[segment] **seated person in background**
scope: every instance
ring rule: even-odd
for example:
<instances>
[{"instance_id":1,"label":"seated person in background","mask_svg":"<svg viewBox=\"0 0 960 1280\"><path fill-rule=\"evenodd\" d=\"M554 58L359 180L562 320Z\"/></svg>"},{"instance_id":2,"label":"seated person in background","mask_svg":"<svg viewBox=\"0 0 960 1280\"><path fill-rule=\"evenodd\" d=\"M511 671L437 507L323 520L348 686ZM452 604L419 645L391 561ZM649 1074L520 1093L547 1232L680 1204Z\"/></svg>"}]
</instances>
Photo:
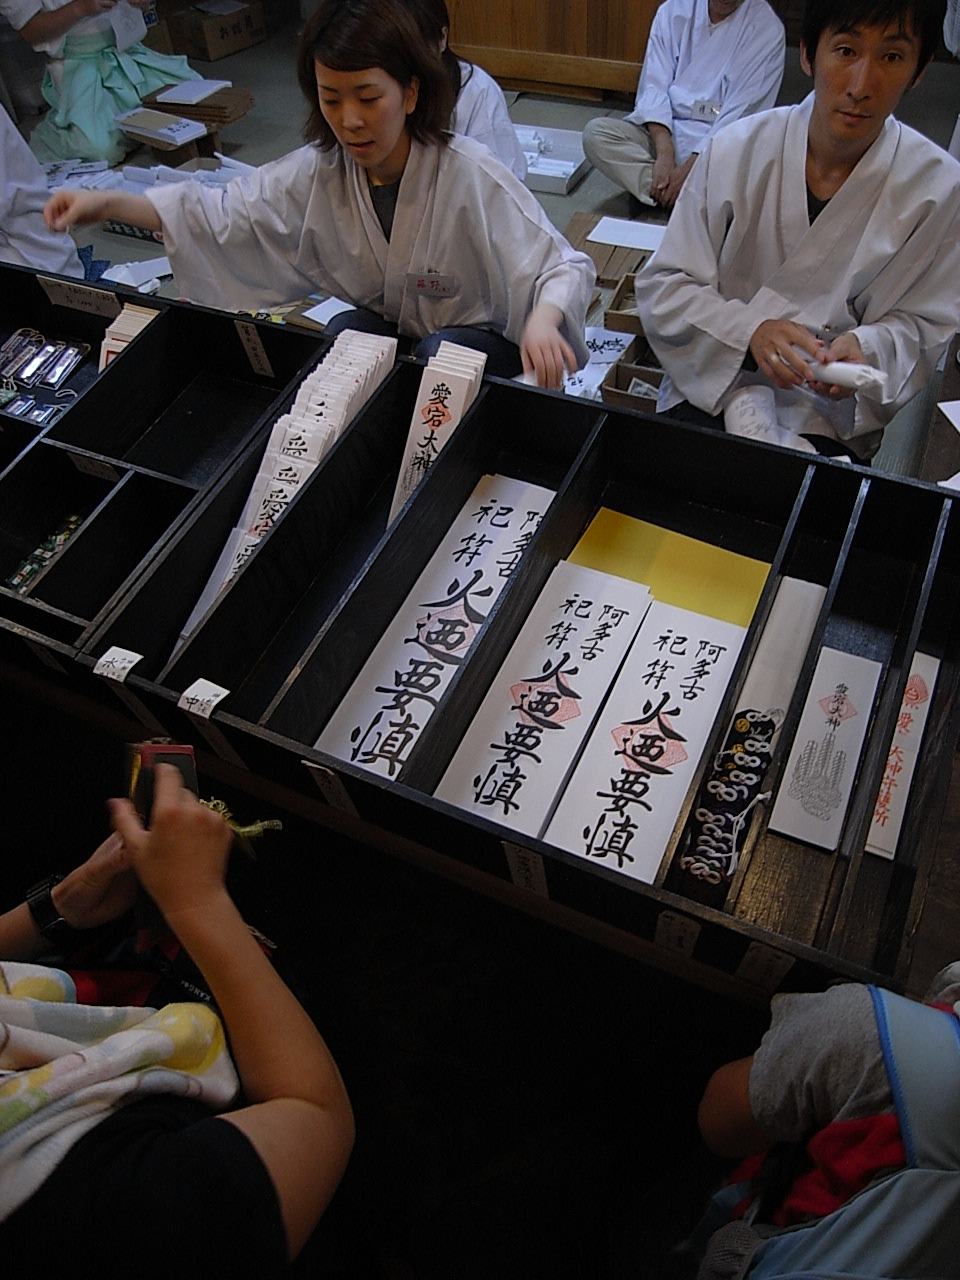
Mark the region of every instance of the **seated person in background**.
<instances>
[{"instance_id":1,"label":"seated person in background","mask_svg":"<svg viewBox=\"0 0 960 1280\"><path fill-rule=\"evenodd\" d=\"M226 822L184 789L178 769L157 765L151 827L145 831L129 801L111 801L114 835L63 881L0 917L0 955L27 958L43 953L45 930L62 920L76 929L93 928L122 915L131 905L140 883L208 984L220 1016L207 1004L171 1004L158 1011L82 1004L70 974L34 964L0 962L0 1257L18 1274L46 1275L52 1229L72 1267L82 1274L164 1280L171 1275L277 1276L302 1248L340 1182L354 1140L351 1108L335 1064L316 1029L243 922L223 883L232 833ZM238 1090L244 1095L239 1109L228 1110Z\"/></svg>"},{"instance_id":2,"label":"seated person in background","mask_svg":"<svg viewBox=\"0 0 960 1280\"><path fill-rule=\"evenodd\" d=\"M809 0L803 21L801 60L815 87L797 106L775 109L733 124L712 139L685 186L658 249L636 278L638 309L648 338L667 373L659 393L658 412L723 428L721 413L734 391L748 383L767 389L777 420L763 439L867 460L878 450L884 425L928 381L953 334L960 314L960 163L892 116L904 92L921 77L937 46L943 21L944 0ZM809 362L867 364L884 376L884 383L851 391L847 370L831 382L818 381Z\"/></svg>"},{"instance_id":3,"label":"seated person in background","mask_svg":"<svg viewBox=\"0 0 960 1280\"><path fill-rule=\"evenodd\" d=\"M236 310L253 310L303 298L319 289L354 305L325 327L328 334L349 328L415 339L417 356L428 358L444 338L486 352L488 373L509 377L532 370L540 384L555 387L587 357L582 331L596 273L588 256L573 249L553 227L533 195L481 144L448 133L453 107L452 88L437 53L426 44L404 0L323 0L303 28L298 55L298 80L310 106L306 146L216 191L191 183L174 184L143 197L108 191L58 191L47 205L47 222L56 230L113 217L161 231L179 291L196 303Z\"/></svg>"},{"instance_id":4,"label":"seated person in background","mask_svg":"<svg viewBox=\"0 0 960 1280\"><path fill-rule=\"evenodd\" d=\"M4 109L0 105L0 261L82 279L84 272L74 242L68 234L50 230L44 221L43 209L49 197L45 174L17 128Z\"/></svg>"},{"instance_id":5,"label":"seated person in background","mask_svg":"<svg viewBox=\"0 0 960 1280\"><path fill-rule=\"evenodd\" d=\"M30 146L42 164L61 159L105 160L114 165L139 145L115 125L114 116L138 107L143 96L165 86L196 78L185 58L157 53L138 42L119 52L109 14L119 0L0 0L0 12L33 48L50 56L41 91L51 108L32 131ZM150 0L128 0L137 9L145 9Z\"/></svg>"},{"instance_id":6,"label":"seated person in background","mask_svg":"<svg viewBox=\"0 0 960 1280\"><path fill-rule=\"evenodd\" d=\"M712 1204L715 1221L729 1219L710 1239L698 1280L735 1276L842 1276L926 1279L955 1275L960 1254L960 998L960 965L950 965L936 976L923 1004L858 983L839 984L819 993L775 996L771 1024L754 1056L725 1064L710 1077L697 1116L706 1144L716 1155L747 1158Z\"/></svg>"},{"instance_id":7,"label":"seated person in background","mask_svg":"<svg viewBox=\"0 0 960 1280\"><path fill-rule=\"evenodd\" d=\"M634 109L626 118L596 117L583 129L583 150L594 166L646 205L672 207L702 148L711 137L741 117L774 105L784 73L785 35L783 25L766 0L665 0L655 14L642 64Z\"/></svg>"},{"instance_id":8,"label":"seated person in background","mask_svg":"<svg viewBox=\"0 0 960 1280\"><path fill-rule=\"evenodd\" d=\"M526 160L508 113L503 93L494 79L479 66L462 60L449 47L450 17L444 0L406 0L425 41L439 52L453 89L456 103L451 131L482 143L509 168L521 182L526 177Z\"/></svg>"}]
</instances>

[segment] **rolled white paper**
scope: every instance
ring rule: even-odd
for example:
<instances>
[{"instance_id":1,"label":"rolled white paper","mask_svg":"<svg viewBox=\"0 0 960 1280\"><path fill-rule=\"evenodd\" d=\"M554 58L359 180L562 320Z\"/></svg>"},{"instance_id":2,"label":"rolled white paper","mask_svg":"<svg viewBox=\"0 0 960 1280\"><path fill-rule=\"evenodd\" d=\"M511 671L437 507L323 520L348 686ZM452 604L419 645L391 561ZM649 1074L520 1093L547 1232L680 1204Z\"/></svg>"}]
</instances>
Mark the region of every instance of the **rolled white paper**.
<instances>
[{"instance_id":1,"label":"rolled white paper","mask_svg":"<svg viewBox=\"0 0 960 1280\"><path fill-rule=\"evenodd\" d=\"M810 366L810 374L816 380L826 384L859 390L869 388L882 392L886 383L886 373L869 365L855 362L836 361L823 364L814 362Z\"/></svg>"}]
</instances>

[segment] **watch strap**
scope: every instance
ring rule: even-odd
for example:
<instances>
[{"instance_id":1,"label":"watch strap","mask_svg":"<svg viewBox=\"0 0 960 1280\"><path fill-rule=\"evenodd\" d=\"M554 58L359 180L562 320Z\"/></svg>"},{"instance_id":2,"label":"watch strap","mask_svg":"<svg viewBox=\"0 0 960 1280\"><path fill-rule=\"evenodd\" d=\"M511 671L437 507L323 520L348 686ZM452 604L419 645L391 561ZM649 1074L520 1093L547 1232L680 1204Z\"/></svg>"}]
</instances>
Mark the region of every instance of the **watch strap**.
<instances>
[{"instance_id":1,"label":"watch strap","mask_svg":"<svg viewBox=\"0 0 960 1280\"><path fill-rule=\"evenodd\" d=\"M51 875L33 885L26 891L25 898L28 908L41 936L52 943L58 941L69 931L70 927L57 910L52 898L52 889L63 880L63 875Z\"/></svg>"}]
</instances>

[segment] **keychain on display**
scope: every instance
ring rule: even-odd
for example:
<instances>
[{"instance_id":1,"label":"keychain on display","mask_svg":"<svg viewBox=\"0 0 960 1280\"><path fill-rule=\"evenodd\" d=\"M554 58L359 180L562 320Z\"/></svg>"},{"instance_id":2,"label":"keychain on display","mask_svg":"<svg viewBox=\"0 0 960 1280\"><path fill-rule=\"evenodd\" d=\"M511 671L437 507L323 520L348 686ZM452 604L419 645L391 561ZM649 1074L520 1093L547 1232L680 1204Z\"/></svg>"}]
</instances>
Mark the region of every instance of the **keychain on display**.
<instances>
[{"instance_id":1,"label":"keychain on display","mask_svg":"<svg viewBox=\"0 0 960 1280\"><path fill-rule=\"evenodd\" d=\"M61 350L48 363L39 376L39 382L42 387L59 388L90 351L89 345L85 343L73 342L60 344Z\"/></svg>"},{"instance_id":2,"label":"keychain on display","mask_svg":"<svg viewBox=\"0 0 960 1280\"><path fill-rule=\"evenodd\" d=\"M24 367L31 361L44 344L43 335L34 330L18 330L15 336L20 335L17 341L7 350L3 352L4 362L0 368L0 377L18 377Z\"/></svg>"}]
</instances>

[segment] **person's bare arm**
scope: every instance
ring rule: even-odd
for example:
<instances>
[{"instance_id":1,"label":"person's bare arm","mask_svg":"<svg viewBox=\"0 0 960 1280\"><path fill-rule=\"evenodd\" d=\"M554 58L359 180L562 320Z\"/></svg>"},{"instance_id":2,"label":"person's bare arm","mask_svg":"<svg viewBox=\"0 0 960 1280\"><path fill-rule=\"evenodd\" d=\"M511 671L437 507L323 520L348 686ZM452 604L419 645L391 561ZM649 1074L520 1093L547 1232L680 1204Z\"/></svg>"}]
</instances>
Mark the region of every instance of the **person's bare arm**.
<instances>
[{"instance_id":1,"label":"person's bare arm","mask_svg":"<svg viewBox=\"0 0 960 1280\"><path fill-rule=\"evenodd\" d=\"M147 197L119 191L79 190L65 188L53 193L44 208L44 217L48 226L55 231L66 231L73 226L95 223L110 219L140 226L155 231L162 231L161 220L153 205Z\"/></svg>"},{"instance_id":2,"label":"person's bare arm","mask_svg":"<svg viewBox=\"0 0 960 1280\"><path fill-rule=\"evenodd\" d=\"M114 833L79 867L71 871L51 892L52 902L62 918L75 930L91 929L121 916L132 906L137 890L135 877L129 868L122 840ZM41 936L25 902L0 916L0 956L11 959L30 960L50 949L50 945Z\"/></svg>"},{"instance_id":3,"label":"person's bare arm","mask_svg":"<svg viewBox=\"0 0 960 1280\"><path fill-rule=\"evenodd\" d=\"M748 1083L752 1056L728 1063L717 1069L709 1080L698 1108L698 1123L701 1134L707 1146L714 1154L725 1157L741 1157L765 1151L773 1144L773 1140L756 1122L750 1105Z\"/></svg>"},{"instance_id":4,"label":"person's bare arm","mask_svg":"<svg viewBox=\"0 0 960 1280\"><path fill-rule=\"evenodd\" d=\"M163 913L167 923L203 974L223 1017L248 1105L221 1118L245 1132L268 1170L278 1193L291 1259L301 1250L342 1177L353 1143L354 1129L351 1107L337 1067L317 1029L250 934L226 889L224 875L232 834L220 816L203 807L181 784L181 774L172 766L158 765L150 830L145 830L128 800L111 801L113 819L138 878Z\"/></svg>"},{"instance_id":5,"label":"person's bare arm","mask_svg":"<svg viewBox=\"0 0 960 1280\"><path fill-rule=\"evenodd\" d=\"M535 372L538 385L555 389L561 388L566 371L573 372L577 366L576 356L561 331L564 318L562 311L551 303L541 303L530 312L525 325L520 346L524 372Z\"/></svg>"}]
</instances>

